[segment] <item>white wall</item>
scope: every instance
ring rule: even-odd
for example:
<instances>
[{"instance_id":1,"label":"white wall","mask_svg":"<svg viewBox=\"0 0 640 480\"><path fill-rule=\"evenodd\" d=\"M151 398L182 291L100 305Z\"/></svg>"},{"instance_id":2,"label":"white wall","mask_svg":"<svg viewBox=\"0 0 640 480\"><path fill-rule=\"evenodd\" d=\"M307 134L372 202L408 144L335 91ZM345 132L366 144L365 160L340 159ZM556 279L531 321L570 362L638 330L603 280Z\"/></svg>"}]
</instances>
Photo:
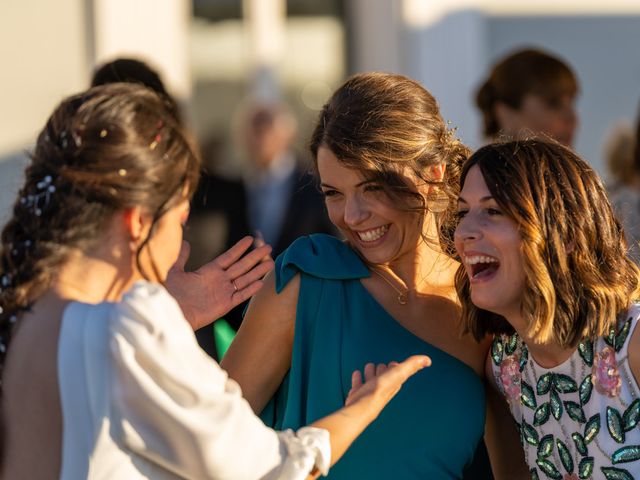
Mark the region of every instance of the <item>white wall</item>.
<instances>
[{"instance_id":1,"label":"white wall","mask_svg":"<svg viewBox=\"0 0 640 480\"><path fill-rule=\"evenodd\" d=\"M356 0L351 3L351 36L356 38L353 47L353 71L382 69L406 74L416 79L432 92L439 102L444 118L457 127L459 136L473 149L483 144L481 118L474 104L475 91L493 63L509 50L526 46L537 46L557 53L573 66L580 80L582 92L577 104L581 123L576 139L576 150L602 174L606 176L602 155L603 146L609 129L620 120L635 121L640 100L640 56L637 52L640 44L640 2L636 0L610 0L606 3L581 0L522 0L516 1L486 0L377 0L371 2ZM371 48L380 43L380 35L384 40L384 48ZM385 27L380 26L380 18L386 19Z\"/></svg>"},{"instance_id":2,"label":"white wall","mask_svg":"<svg viewBox=\"0 0 640 480\"><path fill-rule=\"evenodd\" d=\"M4 223L23 179L22 174L26 161L23 150L32 145L38 132L57 103L66 96L84 88L89 78L86 25L85 0L1 0L0 5L0 57L2 64L0 81L0 226Z\"/></svg>"},{"instance_id":3,"label":"white wall","mask_svg":"<svg viewBox=\"0 0 640 480\"><path fill-rule=\"evenodd\" d=\"M502 17L488 18L487 41L489 56L491 61L513 48L525 45L532 45L549 49L563 57L572 65L580 81L581 93L577 103L580 123L576 139L575 149L602 174L606 176L606 168L603 162L602 151L607 131L622 118L635 123L640 101L640 15L620 16Z\"/></svg>"}]
</instances>

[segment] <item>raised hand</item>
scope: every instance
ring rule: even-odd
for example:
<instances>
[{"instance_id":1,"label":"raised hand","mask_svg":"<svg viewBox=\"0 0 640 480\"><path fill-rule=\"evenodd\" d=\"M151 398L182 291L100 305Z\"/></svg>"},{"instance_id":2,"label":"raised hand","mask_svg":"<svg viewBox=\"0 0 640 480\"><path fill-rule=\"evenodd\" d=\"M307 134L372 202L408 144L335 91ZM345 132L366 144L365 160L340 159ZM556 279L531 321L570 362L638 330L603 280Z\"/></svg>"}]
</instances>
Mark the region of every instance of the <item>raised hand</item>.
<instances>
[{"instance_id":1,"label":"raised hand","mask_svg":"<svg viewBox=\"0 0 640 480\"><path fill-rule=\"evenodd\" d=\"M380 364L376 365L372 363L365 365L364 372L364 382L362 374L359 370L354 371L352 375L352 387L345 402L346 407L366 397L373 397L373 401L379 405L380 410L392 399L406 380L423 368L431 365L431 360L428 356L420 355L413 355L401 363L395 362L391 362L388 364Z\"/></svg>"},{"instance_id":2,"label":"raised hand","mask_svg":"<svg viewBox=\"0 0 640 480\"><path fill-rule=\"evenodd\" d=\"M194 330L198 329L221 317L259 291L263 284L262 277L272 269L274 264L270 256L271 249L270 245L259 245L249 253L244 255L254 242L252 236L246 236L228 250L194 272L185 272L184 268L190 252L189 244L184 241L177 261L169 272L166 282L167 289L179 303L185 316Z\"/></svg>"}]
</instances>

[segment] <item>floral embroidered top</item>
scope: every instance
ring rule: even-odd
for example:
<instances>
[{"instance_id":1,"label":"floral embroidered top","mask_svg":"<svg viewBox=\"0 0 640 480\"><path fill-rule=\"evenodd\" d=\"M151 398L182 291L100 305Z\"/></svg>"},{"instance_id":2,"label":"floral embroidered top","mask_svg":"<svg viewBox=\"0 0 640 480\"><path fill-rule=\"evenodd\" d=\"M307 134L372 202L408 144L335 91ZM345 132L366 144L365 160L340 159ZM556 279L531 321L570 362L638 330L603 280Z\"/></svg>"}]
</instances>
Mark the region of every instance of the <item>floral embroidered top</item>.
<instances>
[{"instance_id":1,"label":"floral embroidered top","mask_svg":"<svg viewBox=\"0 0 640 480\"><path fill-rule=\"evenodd\" d=\"M493 372L498 386L509 402L511 412L519 427L521 440L532 479L574 480L583 479L630 480L640 477L640 389L630 369L627 351L628 343L640 316L640 304L635 304L619 319L617 328L608 335L592 341L581 342L572 356L560 365L550 369L543 368L530 357L526 346L517 334L510 336L504 335L495 339L491 351Z\"/></svg>"}]
</instances>

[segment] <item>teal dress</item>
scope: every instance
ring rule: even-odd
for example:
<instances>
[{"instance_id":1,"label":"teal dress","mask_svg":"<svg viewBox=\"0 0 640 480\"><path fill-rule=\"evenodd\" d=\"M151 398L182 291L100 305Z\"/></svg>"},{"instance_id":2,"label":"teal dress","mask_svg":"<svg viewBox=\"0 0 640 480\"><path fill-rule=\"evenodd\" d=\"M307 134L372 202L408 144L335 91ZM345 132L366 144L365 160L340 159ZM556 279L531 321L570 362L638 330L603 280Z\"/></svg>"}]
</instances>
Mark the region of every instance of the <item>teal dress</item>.
<instances>
[{"instance_id":1,"label":"teal dress","mask_svg":"<svg viewBox=\"0 0 640 480\"><path fill-rule=\"evenodd\" d=\"M352 371L363 368L367 362L383 363L402 360L413 354L428 354L433 365L409 379L397 395L330 471L329 479L462 479L465 467L470 464L483 435L485 418L485 398L483 382L469 366L450 355L415 336L395 321L362 285L361 279L371 276L368 269L352 249L334 237L320 234L299 238L276 259L276 289L279 293L296 274L300 274L300 286L291 367L282 384L261 415L265 423L277 429L300 428L342 407L350 389Z\"/></svg>"}]
</instances>

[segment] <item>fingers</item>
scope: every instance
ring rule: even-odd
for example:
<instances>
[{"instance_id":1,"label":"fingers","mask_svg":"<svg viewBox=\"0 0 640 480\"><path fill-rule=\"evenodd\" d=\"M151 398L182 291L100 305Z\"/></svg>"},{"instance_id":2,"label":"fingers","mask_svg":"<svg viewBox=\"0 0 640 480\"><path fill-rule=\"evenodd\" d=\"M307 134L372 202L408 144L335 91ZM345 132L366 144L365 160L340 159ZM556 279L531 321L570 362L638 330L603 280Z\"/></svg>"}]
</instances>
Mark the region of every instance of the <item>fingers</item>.
<instances>
[{"instance_id":1,"label":"fingers","mask_svg":"<svg viewBox=\"0 0 640 480\"><path fill-rule=\"evenodd\" d=\"M181 248L177 259L175 263L172 268L178 269L179 270L184 271L185 266L190 254L190 244L186 241L182 241Z\"/></svg>"},{"instance_id":2,"label":"fingers","mask_svg":"<svg viewBox=\"0 0 640 480\"><path fill-rule=\"evenodd\" d=\"M422 355L414 355L390 368L386 372L386 374L391 380L400 384L404 383L407 379L422 369L431 365L431 360L428 356Z\"/></svg>"},{"instance_id":3,"label":"fingers","mask_svg":"<svg viewBox=\"0 0 640 480\"><path fill-rule=\"evenodd\" d=\"M231 300L232 304L231 308L232 308L242 303L250 298L254 295L261 289L264 284L263 280L257 280L243 288L238 290L232 295Z\"/></svg>"},{"instance_id":4,"label":"fingers","mask_svg":"<svg viewBox=\"0 0 640 480\"><path fill-rule=\"evenodd\" d=\"M373 363L369 363L365 365L364 370L364 374L365 382L367 382L371 380L375 377L375 372L376 368L374 364Z\"/></svg>"},{"instance_id":5,"label":"fingers","mask_svg":"<svg viewBox=\"0 0 640 480\"><path fill-rule=\"evenodd\" d=\"M234 280L235 285L237 286L238 290L242 290L252 283L261 279L270 271L272 270L274 264L272 260L268 262L262 262L260 263L245 274L238 277Z\"/></svg>"},{"instance_id":6,"label":"fingers","mask_svg":"<svg viewBox=\"0 0 640 480\"><path fill-rule=\"evenodd\" d=\"M254 233L254 241L253 245L257 248L266 244L266 243L262 234L258 229Z\"/></svg>"},{"instance_id":7,"label":"fingers","mask_svg":"<svg viewBox=\"0 0 640 480\"><path fill-rule=\"evenodd\" d=\"M217 257L213 262L223 269L227 269L241 258L244 253L250 248L253 242L253 238L250 236L246 236L240 240L233 246L228 250Z\"/></svg>"},{"instance_id":8,"label":"fingers","mask_svg":"<svg viewBox=\"0 0 640 480\"><path fill-rule=\"evenodd\" d=\"M352 384L351 389L351 390L355 390L361 387L363 383L362 379L362 375L360 371L358 370L357 370L352 373L351 384Z\"/></svg>"},{"instance_id":9,"label":"fingers","mask_svg":"<svg viewBox=\"0 0 640 480\"><path fill-rule=\"evenodd\" d=\"M271 251L271 248L268 244L255 249L240 259L236 261L226 269L228 274L232 279L237 279L254 268L259 268L262 272L265 267L266 269L265 273L271 269L273 265L273 261L269 257L269 261L264 261L264 257L267 257ZM237 286L241 289L241 284Z\"/></svg>"}]
</instances>

